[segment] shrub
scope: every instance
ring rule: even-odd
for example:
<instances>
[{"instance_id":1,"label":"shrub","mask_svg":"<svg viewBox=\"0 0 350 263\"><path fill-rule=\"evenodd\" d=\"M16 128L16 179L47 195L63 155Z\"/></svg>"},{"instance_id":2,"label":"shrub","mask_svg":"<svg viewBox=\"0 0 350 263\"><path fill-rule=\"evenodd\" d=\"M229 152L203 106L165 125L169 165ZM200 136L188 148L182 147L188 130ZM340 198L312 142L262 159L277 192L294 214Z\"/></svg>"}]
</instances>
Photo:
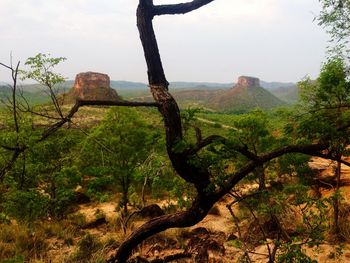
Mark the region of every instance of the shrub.
<instances>
[{"instance_id":1,"label":"shrub","mask_svg":"<svg viewBox=\"0 0 350 263\"><path fill-rule=\"evenodd\" d=\"M48 212L49 200L47 196L45 196L34 190L24 191L15 190L15 191L10 192L5 195L5 201L3 205L5 212L10 216L16 219L21 222L32 222L43 217L47 216Z\"/></svg>"},{"instance_id":2,"label":"shrub","mask_svg":"<svg viewBox=\"0 0 350 263\"><path fill-rule=\"evenodd\" d=\"M74 203L75 199L75 195L73 190L67 189L63 189L58 191L56 198L51 200L50 205L50 209L52 216L56 217L57 218L61 218L70 212L71 207Z\"/></svg>"}]
</instances>

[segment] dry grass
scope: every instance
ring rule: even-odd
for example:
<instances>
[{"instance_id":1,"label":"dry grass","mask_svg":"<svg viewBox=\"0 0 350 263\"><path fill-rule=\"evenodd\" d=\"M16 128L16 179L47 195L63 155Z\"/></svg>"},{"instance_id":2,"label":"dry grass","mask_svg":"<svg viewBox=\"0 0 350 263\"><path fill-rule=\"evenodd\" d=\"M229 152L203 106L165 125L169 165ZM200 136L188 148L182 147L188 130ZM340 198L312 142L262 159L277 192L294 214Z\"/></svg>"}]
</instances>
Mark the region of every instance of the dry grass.
<instances>
[{"instance_id":1,"label":"dry grass","mask_svg":"<svg viewBox=\"0 0 350 263\"><path fill-rule=\"evenodd\" d=\"M350 242L350 227L349 229L350 221L350 204L344 204L344 203L340 205L339 217L339 221L340 235L343 241L344 240L346 242Z\"/></svg>"},{"instance_id":2,"label":"dry grass","mask_svg":"<svg viewBox=\"0 0 350 263\"><path fill-rule=\"evenodd\" d=\"M43 229L29 227L25 225L9 224L0 224L0 259L11 259L22 256L25 259L40 260L46 257L48 249L47 237Z\"/></svg>"}]
</instances>

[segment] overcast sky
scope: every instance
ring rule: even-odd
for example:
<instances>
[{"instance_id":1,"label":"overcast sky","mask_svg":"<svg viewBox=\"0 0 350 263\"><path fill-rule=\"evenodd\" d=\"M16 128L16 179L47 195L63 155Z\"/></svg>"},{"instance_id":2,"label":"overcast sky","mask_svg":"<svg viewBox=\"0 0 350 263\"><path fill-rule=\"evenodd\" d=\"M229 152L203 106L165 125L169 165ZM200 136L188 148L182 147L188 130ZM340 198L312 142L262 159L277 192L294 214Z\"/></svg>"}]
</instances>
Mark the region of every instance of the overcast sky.
<instances>
[{"instance_id":1,"label":"overcast sky","mask_svg":"<svg viewBox=\"0 0 350 263\"><path fill-rule=\"evenodd\" d=\"M186 15L155 17L154 24L166 75L169 81L180 81L234 82L239 75L255 76L267 81L297 81L306 75L317 76L321 64L324 60L328 37L324 32L313 20L320 8L318 0L216 0L206 6ZM0 62L8 62L11 51L15 60L23 60L40 52L68 58L57 70L68 78L73 79L78 72L93 71L107 73L113 80L147 81L146 68L136 26L135 11L139 0L0 0L0 35L1 39ZM10 73L0 67L0 80L7 80ZM155 4L185 2L173 0L154 0Z\"/></svg>"}]
</instances>

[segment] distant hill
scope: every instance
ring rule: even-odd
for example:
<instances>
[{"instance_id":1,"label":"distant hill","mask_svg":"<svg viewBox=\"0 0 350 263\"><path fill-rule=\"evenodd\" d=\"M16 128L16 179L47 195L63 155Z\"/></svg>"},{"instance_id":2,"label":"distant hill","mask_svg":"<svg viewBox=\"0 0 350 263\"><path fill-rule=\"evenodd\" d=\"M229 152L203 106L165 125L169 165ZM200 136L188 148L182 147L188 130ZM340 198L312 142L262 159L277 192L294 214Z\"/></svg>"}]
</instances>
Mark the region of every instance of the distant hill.
<instances>
[{"instance_id":1,"label":"distant hill","mask_svg":"<svg viewBox=\"0 0 350 263\"><path fill-rule=\"evenodd\" d=\"M293 86L297 85L296 84L291 82L270 82L262 81L261 79L260 83L261 87L262 87L270 91L273 91L280 88L287 88Z\"/></svg>"},{"instance_id":2,"label":"distant hill","mask_svg":"<svg viewBox=\"0 0 350 263\"><path fill-rule=\"evenodd\" d=\"M117 81L111 80L110 85L110 86L118 91L119 90L144 90L148 89L148 85L144 83L139 82L121 81Z\"/></svg>"},{"instance_id":3,"label":"distant hill","mask_svg":"<svg viewBox=\"0 0 350 263\"><path fill-rule=\"evenodd\" d=\"M260 86L246 92L242 92L232 91L233 83L192 82L178 81L170 82L170 88L176 99L180 102L194 102L205 107L209 105L212 107L218 108L220 101L224 102L223 108L227 108L227 104L231 104L232 97L237 97L235 101L241 101L242 107L249 106L248 109L254 105L259 105L263 108L269 108L269 105L279 105L284 103L280 100L290 103L294 102L297 97L297 91L293 83L272 82L260 81ZM140 98L148 100L152 99L150 95L148 85L141 82L133 82L121 80L111 80L110 85L113 89L117 90L118 94L126 98ZM47 101L47 95L43 92L44 88L37 84L22 85L22 87L28 98L36 103L42 101ZM64 93L71 89L74 84L74 80L68 80L59 86L59 93ZM7 92L0 92L0 98L4 98ZM254 98L258 96L262 98L257 102ZM271 93L277 97L271 98ZM260 89L265 88L264 91Z\"/></svg>"},{"instance_id":4,"label":"distant hill","mask_svg":"<svg viewBox=\"0 0 350 263\"><path fill-rule=\"evenodd\" d=\"M296 85L291 85L293 86L282 87L272 90L269 91L278 98L286 102L291 104L296 102L298 99L299 95L298 88Z\"/></svg>"},{"instance_id":5,"label":"distant hill","mask_svg":"<svg viewBox=\"0 0 350 263\"><path fill-rule=\"evenodd\" d=\"M285 105L285 103L281 100L276 97L271 93L265 89L261 87L259 79L251 77L242 76L238 78L238 82L233 88L226 90L220 91L213 97L208 101L208 106L213 109L228 112L243 112L254 108L269 109L276 107Z\"/></svg>"},{"instance_id":6,"label":"distant hill","mask_svg":"<svg viewBox=\"0 0 350 263\"><path fill-rule=\"evenodd\" d=\"M285 102L290 103L288 104L293 103L297 101L298 99L298 91L297 84L295 83L289 82L285 83L281 82L270 82L260 81L261 87L262 87L268 90L269 91L278 98Z\"/></svg>"},{"instance_id":7,"label":"distant hill","mask_svg":"<svg viewBox=\"0 0 350 263\"><path fill-rule=\"evenodd\" d=\"M170 90L180 105L186 107L191 106L199 106L217 111L232 112L244 112L248 110L256 108L267 109L285 105L286 103L281 100L265 89L261 87L259 79L255 78L243 76L239 78L238 83L234 86L226 89L225 86L213 88L203 87L190 89L184 88L174 88ZM152 96L145 96L141 98L147 100L152 100Z\"/></svg>"},{"instance_id":8,"label":"distant hill","mask_svg":"<svg viewBox=\"0 0 350 263\"><path fill-rule=\"evenodd\" d=\"M176 99L180 101L195 101L200 102L204 104L207 104L210 99L214 97L219 93L223 91L222 89L175 89L171 91Z\"/></svg>"},{"instance_id":9,"label":"distant hill","mask_svg":"<svg viewBox=\"0 0 350 263\"><path fill-rule=\"evenodd\" d=\"M179 81L175 82L170 82L169 87L173 89L219 89L232 87L233 83L221 83L199 82L184 82ZM125 90L125 89L140 90L138 89L144 90L148 89L148 85L144 83L139 82L121 81L111 81L111 87L118 90L118 89Z\"/></svg>"},{"instance_id":10,"label":"distant hill","mask_svg":"<svg viewBox=\"0 0 350 263\"><path fill-rule=\"evenodd\" d=\"M25 90L20 88L22 90L20 91L23 96L28 102L29 103L33 105L34 104L40 104L45 103L49 101L49 99L48 95L41 92L29 92ZM3 106L5 102L6 104L8 98L12 99L12 90L10 87L6 86L0 86L0 105ZM18 97L19 100L22 100L21 97ZM16 94L20 94L19 92Z\"/></svg>"},{"instance_id":11,"label":"distant hill","mask_svg":"<svg viewBox=\"0 0 350 263\"><path fill-rule=\"evenodd\" d=\"M170 88L179 89L194 89L198 90L203 89L218 89L229 88L233 86L233 83L221 83L201 82L183 82L177 81L179 82L170 82Z\"/></svg>"}]
</instances>

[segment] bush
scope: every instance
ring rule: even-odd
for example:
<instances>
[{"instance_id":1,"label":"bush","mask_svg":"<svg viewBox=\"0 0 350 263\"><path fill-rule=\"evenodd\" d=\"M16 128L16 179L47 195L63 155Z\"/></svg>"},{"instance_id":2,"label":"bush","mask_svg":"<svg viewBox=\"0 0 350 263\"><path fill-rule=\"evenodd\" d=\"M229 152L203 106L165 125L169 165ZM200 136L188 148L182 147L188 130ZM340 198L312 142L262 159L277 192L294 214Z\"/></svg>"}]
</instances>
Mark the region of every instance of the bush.
<instances>
[{"instance_id":1,"label":"bush","mask_svg":"<svg viewBox=\"0 0 350 263\"><path fill-rule=\"evenodd\" d=\"M5 201L3 205L6 214L22 222L32 222L36 220L44 217L48 215L49 200L47 196L45 196L34 190L30 190L25 192L23 191L16 190L5 194Z\"/></svg>"},{"instance_id":2,"label":"bush","mask_svg":"<svg viewBox=\"0 0 350 263\"><path fill-rule=\"evenodd\" d=\"M57 218L61 218L71 211L69 211L69 209L74 203L75 199L75 195L73 190L65 189L61 189L63 190L58 191L57 195L55 199L51 200L50 205L50 210L52 215Z\"/></svg>"},{"instance_id":3,"label":"bush","mask_svg":"<svg viewBox=\"0 0 350 263\"><path fill-rule=\"evenodd\" d=\"M95 195L100 192L102 192L106 190L110 187L113 182L113 178L109 176L106 176L102 177L98 177L89 183L87 187L88 188L87 192L89 196L91 196Z\"/></svg>"}]
</instances>

